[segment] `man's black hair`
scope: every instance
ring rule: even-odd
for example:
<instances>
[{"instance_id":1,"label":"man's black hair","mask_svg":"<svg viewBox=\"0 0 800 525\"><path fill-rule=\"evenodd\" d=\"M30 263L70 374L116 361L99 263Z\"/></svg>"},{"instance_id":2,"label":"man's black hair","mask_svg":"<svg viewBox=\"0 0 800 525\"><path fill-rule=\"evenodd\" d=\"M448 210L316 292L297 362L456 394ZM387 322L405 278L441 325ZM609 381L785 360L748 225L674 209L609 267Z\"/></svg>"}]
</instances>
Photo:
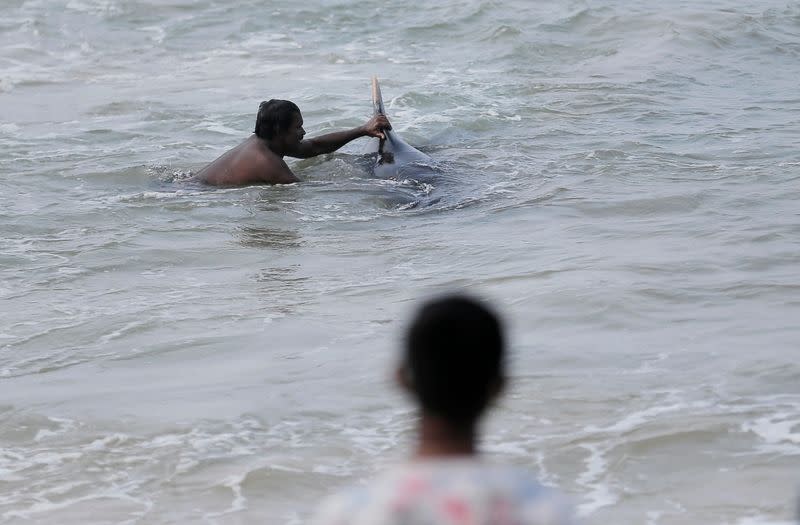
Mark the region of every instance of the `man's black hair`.
<instances>
[{"instance_id":1,"label":"man's black hair","mask_svg":"<svg viewBox=\"0 0 800 525\"><path fill-rule=\"evenodd\" d=\"M423 305L414 318L407 334L405 362L412 389L424 411L441 417L455 424L468 426L474 424L502 383L504 375L504 341L503 330L499 319L488 307L469 297L455 295L438 298Z\"/></svg>"},{"instance_id":2,"label":"man's black hair","mask_svg":"<svg viewBox=\"0 0 800 525\"><path fill-rule=\"evenodd\" d=\"M261 102L258 111L254 133L260 138L265 139L271 139L278 133L286 131L291 124L295 113L300 114L300 111L297 105L290 101L284 100L273 99Z\"/></svg>"}]
</instances>

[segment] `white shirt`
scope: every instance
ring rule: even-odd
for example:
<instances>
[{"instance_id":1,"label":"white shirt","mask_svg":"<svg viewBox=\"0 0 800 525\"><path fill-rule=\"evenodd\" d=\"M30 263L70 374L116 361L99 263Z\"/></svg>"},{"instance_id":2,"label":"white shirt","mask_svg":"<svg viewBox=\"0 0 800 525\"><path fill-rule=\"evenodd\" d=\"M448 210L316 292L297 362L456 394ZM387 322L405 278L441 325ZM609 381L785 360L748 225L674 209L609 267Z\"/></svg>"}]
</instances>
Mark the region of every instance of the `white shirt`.
<instances>
[{"instance_id":1,"label":"white shirt","mask_svg":"<svg viewBox=\"0 0 800 525\"><path fill-rule=\"evenodd\" d=\"M355 488L335 495L325 500L312 520L312 525L570 525L574 523L572 508L558 492L543 486L527 471L519 468L489 465L476 458L416 461L390 471L363 487Z\"/></svg>"}]
</instances>

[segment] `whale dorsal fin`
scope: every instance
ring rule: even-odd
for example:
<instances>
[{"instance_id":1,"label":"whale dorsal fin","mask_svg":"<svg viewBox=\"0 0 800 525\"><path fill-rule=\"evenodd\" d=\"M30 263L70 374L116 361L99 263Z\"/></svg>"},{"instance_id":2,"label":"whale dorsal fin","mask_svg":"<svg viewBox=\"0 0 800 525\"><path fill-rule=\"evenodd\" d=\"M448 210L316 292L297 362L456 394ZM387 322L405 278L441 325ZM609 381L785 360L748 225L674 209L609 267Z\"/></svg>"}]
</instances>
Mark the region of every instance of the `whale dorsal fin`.
<instances>
[{"instance_id":1,"label":"whale dorsal fin","mask_svg":"<svg viewBox=\"0 0 800 525\"><path fill-rule=\"evenodd\" d=\"M377 76L372 76L372 96L374 112L376 115L381 114L385 115L385 110L378 79Z\"/></svg>"},{"instance_id":2,"label":"whale dorsal fin","mask_svg":"<svg viewBox=\"0 0 800 525\"><path fill-rule=\"evenodd\" d=\"M433 161L430 157L406 143L393 129L383 129L385 138L377 140L377 150L378 156L376 169L380 169L385 176L389 177L397 175L399 169L404 169L415 164L427 166L426 170L430 171L430 166ZM377 76L372 76L372 98L374 115L385 115L385 108ZM374 148L375 142L371 142Z\"/></svg>"}]
</instances>

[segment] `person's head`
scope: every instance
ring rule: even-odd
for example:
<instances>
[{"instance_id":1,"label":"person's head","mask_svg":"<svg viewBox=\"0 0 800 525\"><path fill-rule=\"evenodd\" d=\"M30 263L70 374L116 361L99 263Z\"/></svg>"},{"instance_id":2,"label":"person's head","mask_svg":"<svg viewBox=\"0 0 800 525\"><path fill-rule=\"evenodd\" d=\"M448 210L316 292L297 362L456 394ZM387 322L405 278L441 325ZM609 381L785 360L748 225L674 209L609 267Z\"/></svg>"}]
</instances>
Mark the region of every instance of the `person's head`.
<instances>
[{"instance_id":1,"label":"person's head","mask_svg":"<svg viewBox=\"0 0 800 525\"><path fill-rule=\"evenodd\" d=\"M411 391L423 413L437 416L455 425L468 427L474 425L492 399L500 392L504 381L505 342L501 322L489 308L476 300L461 295L450 295L429 301L418 310L408 330L401 369L401 380Z\"/></svg>"},{"instance_id":2,"label":"person's head","mask_svg":"<svg viewBox=\"0 0 800 525\"><path fill-rule=\"evenodd\" d=\"M273 99L261 102L257 116L254 133L261 139L272 140L279 138L286 138L287 142L300 141L304 135L302 115L297 105L290 101L284 100Z\"/></svg>"}]
</instances>

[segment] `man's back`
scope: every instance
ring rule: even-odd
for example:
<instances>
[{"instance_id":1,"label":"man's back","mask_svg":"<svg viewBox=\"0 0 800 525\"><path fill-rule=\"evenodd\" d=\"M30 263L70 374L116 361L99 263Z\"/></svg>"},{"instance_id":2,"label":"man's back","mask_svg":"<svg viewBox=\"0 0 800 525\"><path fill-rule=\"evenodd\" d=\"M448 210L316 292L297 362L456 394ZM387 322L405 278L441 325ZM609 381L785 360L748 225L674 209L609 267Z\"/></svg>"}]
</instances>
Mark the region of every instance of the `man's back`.
<instances>
[{"instance_id":1,"label":"man's back","mask_svg":"<svg viewBox=\"0 0 800 525\"><path fill-rule=\"evenodd\" d=\"M197 173L196 178L201 181L214 186L238 186L251 184L268 183L274 184L295 182L299 180L291 172L282 159L268 148L265 143L254 135L221 156Z\"/></svg>"},{"instance_id":2,"label":"man's back","mask_svg":"<svg viewBox=\"0 0 800 525\"><path fill-rule=\"evenodd\" d=\"M327 499L313 521L313 525L563 525L572 523L571 508L557 492L540 485L532 475L523 469L488 464L477 458L461 458L414 461L384 474L364 487L344 492Z\"/></svg>"}]
</instances>

